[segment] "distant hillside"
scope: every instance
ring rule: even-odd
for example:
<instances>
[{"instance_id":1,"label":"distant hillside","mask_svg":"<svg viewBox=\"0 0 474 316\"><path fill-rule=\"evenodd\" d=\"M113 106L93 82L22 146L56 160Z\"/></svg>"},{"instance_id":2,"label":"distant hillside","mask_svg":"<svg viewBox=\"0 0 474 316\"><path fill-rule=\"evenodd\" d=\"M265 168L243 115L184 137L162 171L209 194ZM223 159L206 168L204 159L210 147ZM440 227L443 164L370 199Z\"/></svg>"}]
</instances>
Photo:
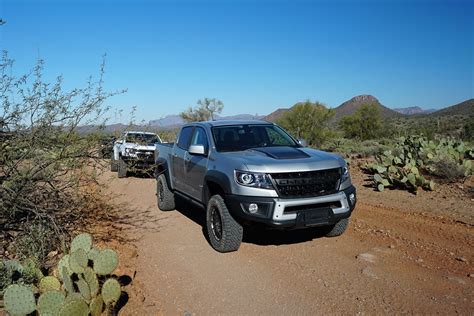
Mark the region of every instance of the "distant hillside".
<instances>
[{"instance_id":1,"label":"distant hillside","mask_svg":"<svg viewBox=\"0 0 474 316\"><path fill-rule=\"evenodd\" d=\"M399 108L394 108L393 110L399 113L406 115L412 115L427 114L437 111L434 109L429 109L425 110L417 106L413 107Z\"/></svg>"},{"instance_id":2,"label":"distant hillside","mask_svg":"<svg viewBox=\"0 0 474 316\"><path fill-rule=\"evenodd\" d=\"M275 111L271 113L264 117L264 120L271 122L275 122L282 117L284 113L288 112L291 109L287 108L280 108Z\"/></svg>"},{"instance_id":3,"label":"distant hillside","mask_svg":"<svg viewBox=\"0 0 474 316\"><path fill-rule=\"evenodd\" d=\"M335 109L336 113L333 121L338 121L345 116L354 114L360 107L366 104L373 104L377 105L380 109L381 114L382 118L387 118L404 116L402 114L395 111L386 107L379 102L378 99L371 95L359 95L343 103Z\"/></svg>"},{"instance_id":4,"label":"distant hillside","mask_svg":"<svg viewBox=\"0 0 474 316\"><path fill-rule=\"evenodd\" d=\"M431 116L442 116L463 115L474 115L474 99L470 99L460 103L434 112L429 115Z\"/></svg>"}]
</instances>

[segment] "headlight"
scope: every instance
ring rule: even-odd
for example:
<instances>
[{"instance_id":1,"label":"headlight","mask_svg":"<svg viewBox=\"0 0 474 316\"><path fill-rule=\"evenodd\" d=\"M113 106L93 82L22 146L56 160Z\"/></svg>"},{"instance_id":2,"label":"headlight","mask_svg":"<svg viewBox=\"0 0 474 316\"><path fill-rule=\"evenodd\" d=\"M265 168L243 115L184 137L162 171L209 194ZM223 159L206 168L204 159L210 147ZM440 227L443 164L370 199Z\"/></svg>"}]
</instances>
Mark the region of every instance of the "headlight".
<instances>
[{"instance_id":1,"label":"headlight","mask_svg":"<svg viewBox=\"0 0 474 316\"><path fill-rule=\"evenodd\" d=\"M350 178L349 169L347 165L346 164L343 168L343 172L341 180L341 184L342 183L346 181Z\"/></svg>"},{"instance_id":2,"label":"headlight","mask_svg":"<svg viewBox=\"0 0 474 316\"><path fill-rule=\"evenodd\" d=\"M136 153L136 149L132 148L127 148L125 149L126 153L131 154L132 154L132 155Z\"/></svg>"},{"instance_id":3,"label":"headlight","mask_svg":"<svg viewBox=\"0 0 474 316\"><path fill-rule=\"evenodd\" d=\"M267 174L261 173L248 172L236 170L234 171L235 181L239 184L245 186L257 188L268 189L273 189L273 186L269 177Z\"/></svg>"}]
</instances>

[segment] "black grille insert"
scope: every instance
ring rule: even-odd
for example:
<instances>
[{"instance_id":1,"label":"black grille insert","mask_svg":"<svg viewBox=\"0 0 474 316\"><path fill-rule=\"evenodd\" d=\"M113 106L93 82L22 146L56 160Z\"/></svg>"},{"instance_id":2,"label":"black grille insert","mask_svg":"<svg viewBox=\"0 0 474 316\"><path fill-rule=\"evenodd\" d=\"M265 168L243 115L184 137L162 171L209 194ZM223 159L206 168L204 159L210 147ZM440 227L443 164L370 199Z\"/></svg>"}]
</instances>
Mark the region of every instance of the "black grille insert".
<instances>
[{"instance_id":1,"label":"black grille insert","mask_svg":"<svg viewBox=\"0 0 474 316\"><path fill-rule=\"evenodd\" d=\"M278 192L280 196L289 198L296 197L309 197L327 195L336 193L338 188L342 172L341 167L332 169L304 172L282 173L272 173L271 176Z\"/></svg>"},{"instance_id":2,"label":"black grille insert","mask_svg":"<svg viewBox=\"0 0 474 316\"><path fill-rule=\"evenodd\" d=\"M138 150L137 153L137 158L143 160L150 161L154 161L154 151L152 150Z\"/></svg>"},{"instance_id":3,"label":"black grille insert","mask_svg":"<svg viewBox=\"0 0 474 316\"><path fill-rule=\"evenodd\" d=\"M285 207L284 212L285 213L295 213L305 211L312 211L320 209L331 208L331 209L343 207L340 201L333 201L331 202L322 203L306 205L290 206Z\"/></svg>"}]
</instances>

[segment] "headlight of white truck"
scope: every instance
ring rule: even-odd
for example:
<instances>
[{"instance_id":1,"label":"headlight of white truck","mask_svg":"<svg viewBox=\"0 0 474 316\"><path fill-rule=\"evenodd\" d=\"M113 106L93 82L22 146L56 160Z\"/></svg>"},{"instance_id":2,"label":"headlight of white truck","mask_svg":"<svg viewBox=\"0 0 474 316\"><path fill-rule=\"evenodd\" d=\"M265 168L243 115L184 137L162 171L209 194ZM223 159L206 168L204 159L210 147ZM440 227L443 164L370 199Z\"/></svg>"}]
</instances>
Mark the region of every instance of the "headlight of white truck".
<instances>
[{"instance_id":1,"label":"headlight of white truck","mask_svg":"<svg viewBox=\"0 0 474 316\"><path fill-rule=\"evenodd\" d=\"M267 174L235 170L234 173L235 181L239 184L245 186L257 188L268 189L273 189L273 186L269 177Z\"/></svg>"}]
</instances>

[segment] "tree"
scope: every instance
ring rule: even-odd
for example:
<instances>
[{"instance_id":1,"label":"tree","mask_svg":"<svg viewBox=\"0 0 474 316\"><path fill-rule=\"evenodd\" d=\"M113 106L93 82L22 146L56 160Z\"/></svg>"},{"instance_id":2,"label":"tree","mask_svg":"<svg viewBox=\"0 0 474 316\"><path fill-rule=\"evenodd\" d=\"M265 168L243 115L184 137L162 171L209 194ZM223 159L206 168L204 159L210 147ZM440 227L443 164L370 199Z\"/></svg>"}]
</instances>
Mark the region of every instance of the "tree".
<instances>
[{"instance_id":1,"label":"tree","mask_svg":"<svg viewBox=\"0 0 474 316\"><path fill-rule=\"evenodd\" d=\"M382 120L379 106L375 104L364 104L352 115L343 117L339 123L339 127L343 130L345 137L350 138L357 138L363 140L378 138L382 135Z\"/></svg>"},{"instance_id":2,"label":"tree","mask_svg":"<svg viewBox=\"0 0 474 316\"><path fill-rule=\"evenodd\" d=\"M96 179L94 175L101 167L98 157L99 148L97 135L79 135L76 128L83 125L97 125L103 123L103 114L108 110L104 105L105 100L115 94L104 92L103 85L104 62L101 68L100 76L97 82L90 80L85 87L64 91L61 77L51 84L42 79L43 65L41 59L29 74L18 77L12 76L13 62L5 52L0 59L0 248L5 240L2 235L3 231L12 230L20 232L15 241L15 245L25 245L15 253L20 257L35 257L40 263L49 251L59 244L63 234L69 229L82 229L83 221L97 211L93 190Z\"/></svg>"},{"instance_id":3,"label":"tree","mask_svg":"<svg viewBox=\"0 0 474 316\"><path fill-rule=\"evenodd\" d=\"M318 102L313 103L307 100L306 102L298 104L293 107L282 116L278 121L279 125L280 125L298 138L301 138L306 140L310 146L315 146L319 147L327 140L331 133L331 131L328 125L329 121L335 114L334 110L326 108L326 106Z\"/></svg>"},{"instance_id":4,"label":"tree","mask_svg":"<svg viewBox=\"0 0 474 316\"><path fill-rule=\"evenodd\" d=\"M224 106L223 102L214 98L210 99L211 98L205 98L197 101L197 106L193 108L191 106L184 112L180 113L181 118L187 122L196 122L203 121L214 120L214 113L221 113Z\"/></svg>"}]
</instances>

